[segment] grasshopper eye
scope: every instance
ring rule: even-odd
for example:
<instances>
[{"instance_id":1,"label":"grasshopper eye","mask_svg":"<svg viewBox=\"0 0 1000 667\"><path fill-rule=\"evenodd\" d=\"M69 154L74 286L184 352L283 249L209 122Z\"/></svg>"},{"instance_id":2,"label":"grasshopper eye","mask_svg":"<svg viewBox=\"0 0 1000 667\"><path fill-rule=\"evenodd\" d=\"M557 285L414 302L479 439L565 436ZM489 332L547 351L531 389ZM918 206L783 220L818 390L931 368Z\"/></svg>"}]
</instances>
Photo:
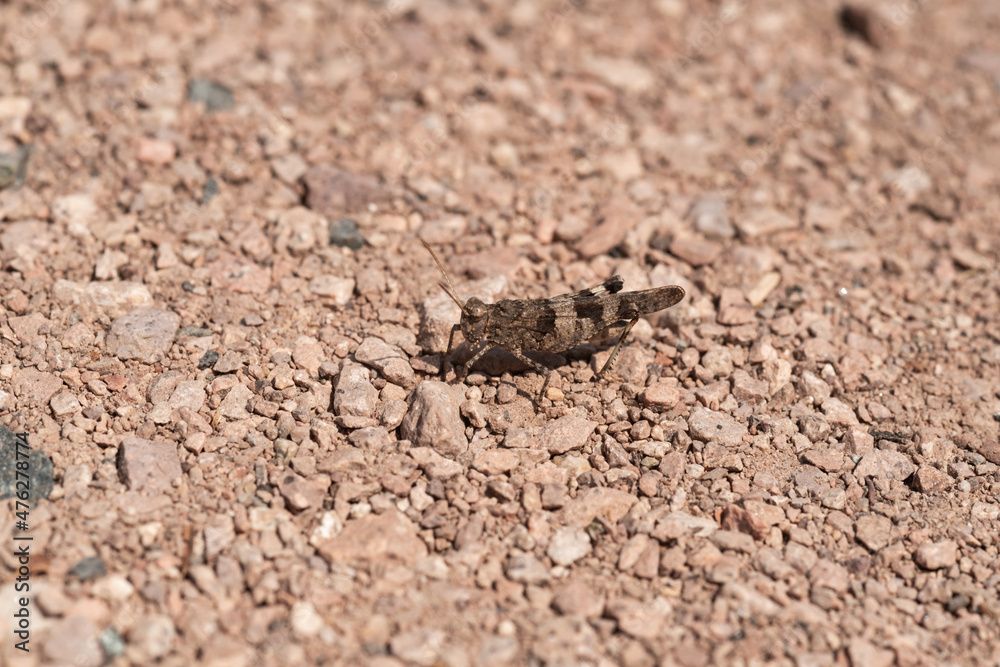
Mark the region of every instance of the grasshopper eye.
<instances>
[{"instance_id":1,"label":"grasshopper eye","mask_svg":"<svg viewBox=\"0 0 1000 667\"><path fill-rule=\"evenodd\" d=\"M472 297L465 303L465 310L469 317L476 319L483 317L487 311L487 306L480 300L476 297Z\"/></svg>"}]
</instances>

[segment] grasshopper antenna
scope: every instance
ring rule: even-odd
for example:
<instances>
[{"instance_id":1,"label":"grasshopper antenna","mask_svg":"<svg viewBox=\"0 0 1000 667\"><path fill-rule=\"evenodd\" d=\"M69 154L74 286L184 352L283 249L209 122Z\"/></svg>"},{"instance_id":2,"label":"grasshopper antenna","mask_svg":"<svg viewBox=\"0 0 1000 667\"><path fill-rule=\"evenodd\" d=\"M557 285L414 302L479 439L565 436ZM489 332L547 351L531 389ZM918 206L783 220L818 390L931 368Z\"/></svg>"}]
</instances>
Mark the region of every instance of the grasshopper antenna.
<instances>
[{"instance_id":1,"label":"grasshopper antenna","mask_svg":"<svg viewBox=\"0 0 1000 667\"><path fill-rule=\"evenodd\" d=\"M448 274L440 260L425 240L421 239L421 242L431 255L437 265L442 273L447 284L438 282L442 288L459 306L464 315L466 312L465 306L459 297L456 290L453 285Z\"/></svg>"}]
</instances>

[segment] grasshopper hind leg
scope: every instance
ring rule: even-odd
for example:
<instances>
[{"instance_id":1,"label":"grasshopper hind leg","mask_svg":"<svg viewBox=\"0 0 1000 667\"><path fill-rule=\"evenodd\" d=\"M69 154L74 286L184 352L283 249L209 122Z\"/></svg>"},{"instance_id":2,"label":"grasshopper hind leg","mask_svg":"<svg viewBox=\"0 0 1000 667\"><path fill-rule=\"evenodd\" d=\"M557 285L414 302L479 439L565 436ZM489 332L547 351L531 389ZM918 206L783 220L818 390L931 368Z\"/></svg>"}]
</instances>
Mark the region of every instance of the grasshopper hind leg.
<instances>
[{"instance_id":1,"label":"grasshopper hind leg","mask_svg":"<svg viewBox=\"0 0 1000 667\"><path fill-rule=\"evenodd\" d=\"M611 354L600 371L597 375L598 378L603 378L604 374L612 367L621 348L628 334L637 322L639 318L638 315L629 321L618 340Z\"/></svg>"}]
</instances>

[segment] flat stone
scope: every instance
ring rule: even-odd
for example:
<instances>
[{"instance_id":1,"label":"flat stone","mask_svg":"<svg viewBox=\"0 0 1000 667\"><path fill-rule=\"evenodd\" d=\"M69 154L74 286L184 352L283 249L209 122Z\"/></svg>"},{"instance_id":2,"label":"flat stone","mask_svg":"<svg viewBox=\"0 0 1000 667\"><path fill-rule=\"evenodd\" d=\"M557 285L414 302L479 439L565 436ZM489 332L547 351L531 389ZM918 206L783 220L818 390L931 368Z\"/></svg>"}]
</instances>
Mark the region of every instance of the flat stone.
<instances>
[{"instance_id":1,"label":"flat stone","mask_svg":"<svg viewBox=\"0 0 1000 667\"><path fill-rule=\"evenodd\" d=\"M517 452L509 449L492 449L479 452L473 461L473 467L483 474L491 476L508 472L516 468L520 463L521 457Z\"/></svg>"},{"instance_id":2,"label":"flat stone","mask_svg":"<svg viewBox=\"0 0 1000 667\"><path fill-rule=\"evenodd\" d=\"M416 446L428 446L444 456L453 456L465 452L468 448L468 441L459 408L463 397L460 391L443 382L435 381L424 381L417 385L411 395L410 408L399 426L402 437L409 440Z\"/></svg>"},{"instance_id":3,"label":"flat stone","mask_svg":"<svg viewBox=\"0 0 1000 667\"><path fill-rule=\"evenodd\" d=\"M588 618L598 618L604 610L604 596L598 591L579 579L570 582L557 592L552 602L553 608L562 615L573 615Z\"/></svg>"},{"instance_id":4,"label":"flat stone","mask_svg":"<svg viewBox=\"0 0 1000 667\"><path fill-rule=\"evenodd\" d=\"M591 550L591 539L582 526L567 526L557 530L550 539L546 553L556 565L568 566L589 554Z\"/></svg>"},{"instance_id":5,"label":"flat stone","mask_svg":"<svg viewBox=\"0 0 1000 667\"><path fill-rule=\"evenodd\" d=\"M664 409L668 409L677 405L681 399L681 393L679 389L675 384L666 382L657 382L646 387L641 396L643 404Z\"/></svg>"},{"instance_id":6,"label":"flat stone","mask_svg":"<svg viewBox=\"0 0 1000 667\"><path fill-rule=\"evenodd\" d=\"M115 320L107 336L107 346L109 353L124 361L133 359L146 363L152 363L161 359L169 349L180 326L180 316L171 311L155 309L144 309L134 311Z\"/></svg>"},{"instance_id":7,"label":"flat stone","mask_svg":"<svg viewBox=\"0 0 1000 667\"><path fill-rule=\"evenodd\" d=\"M826 448L824 449L814 449L806 451L803 455L803 460L812 465L826 472L839 472L844 468L845 462L845 458L842 452L835 449Z\"/></svg>"},{"instance_id":8,"label":"flat stone","mask_svg":"<svg viewBox=\"0 0 1000 667\"><path fill-rule=\"evenodd\" d=\"M917 565L926 570L937 570L951 567L958 561L958 547L957 542L950 540L935 543L921 544L914 553L914 561Z\"/></svg>"},{"instance_id":9,"label":"flat stone","mask_svg":"<svg viewBox=\"0 0 1000 667\"><path fill-rule=\"evenodd\" d=\"M747 238L753 238L767 235L781 231L795 229L799 226L798 221L774 209L766 208L751 208L738 217L735 222L737 228L741 235Z\"/></svg>"},{"instance_id":10,"label":"flat stone","mask_svg":"<svg viewBox=\"0 0 1000 667\"><path fill-rule=\"evenodd\" d=\"M550 578L549 570L541 561L530 553L510 556L505 569L506 578L518 583L533 585L541 584Z\"/></svg>"},{"instance_id":11,"label":"flat stone","mask_svg":"<svg viewBox=\"0 0 1000 667\"><path fill-rule=\"evenodd\" d=\"M321 275L310 281L309 286L310 291L315 295L331 299L333 303L339 306L343 306L350 302L354 292L356 284L355 279L329 275Z\"/></svg>"},{"instance_id":12,"label":"flat stone","mask_svg":"<svg viewBox=\"0 0 1000 667\"><path fill-rule=\"evenodd\" d=\"M405 352L397 346L388 343L380 338L374 337L366 337L355 352L355 359L360 362L376 369L388 381L405 388L412 388L417 382L416 376Z\"/></svg>"},{"instance_id":13,"label":"flat stone","mask_svg":"<svg viewBox=\"0 0 1000 667\"><path fill-rule=\"evenodd\" d=\"M892 540L892 521L884 516L872 513L859 516L854 523L855 539L873 553L877 553L887 546Z\"/></svg>"},{"instance_id":14,"label":"flat stone","mask_svg":"<svg viewBox=\"0 0 1000 667\"><path fill-rule=\"evenodd\" d=\"M670 246L670 253L694 267L712 264L719 256L723 249L722 245L709 241L689 238L685 239L681 238L673 241Z\"/></svg>"},{"instance_id":15,"label":"flat stone","mask_svg":"<svg viewBox=\"0 0 1000 667\"><path fill-rule=\"evenodd\" d=\"M924 464L919 466L914 476L913 483L914 488L919 491L925 493L933 493L945 490L950 487L953 481L950 475L943 471L929 464Z\"/></svg>"},{"instance_id":16,"label":"flat stone","mask_svg":"<svg viewBox=\"0 0 1000 667\"><path fill-rule=\"evenodd\" d=\"M595 422L570 415L566 415L548 423L538 431L537 441L539 446L555 456L573 450L581 448L586 444L597 425Z\"/></svg>"},{"instance_id":17,"label":"flat stone","mask_svg":"<svg viewBox=\"0 0 1000 667\"><path fill-rule=\"evenodd\" d=\"M219 405L218 411L223 416L230 420L237 421L250 418L250 413L248 410L248 403L254 396L253 392L243 384L236 384L226 395Z\"/></svg>"},{"instance_id":18,"label":"flat stone","mask_svg":"<svg viewBox=\"0 0 1000 667\"><path fill-rule=\"evenodd\" d=\"M688 422L691 437L704 442L716 442L724 446L733 447L739 446L749 434L748 428L725 413L710 410L706 408L696 407L691 412Z\"/></svg>"},{"instance_id":19,"label":"flat stone","mask_svg":"<svg viewBox=\"0 0 1000 667\"><path fill-rule=\"evenodd\" d=\"M561 519L564 524L586 526L597 517L601 516L613 525L623 518L638 498L630 493L605 487L590 487L579 492L561 511Z\"/></svg>"},{"instance_id":20,"label":"flat stone","mask_svg":"<svg viewBox=\"0 0 1000 667\"><path fill-rule=\"evenodd\" d=\"M809 574L810 583L816 588L826 588L838 593L845 593L849 587L849 574L845 567L827 559L819 559L815 565L810 569Z\"/></svg>"},{"instance_id":21,"label":"flat stone","mask_svg":"<svg viewBox=\"0 0 1000 667\"><path fill-rule=\"evenodd\" d=\"M717 322L724 325L732 326L753 323L756 319L756 310L746 299L742 291L737 288L724 288L720 294L718 307Z\"/></svg>"},{"instance_id":22,"label":"flat stone","mask_svg":"<svg viewBox=\"0 0 1000 667\"><path fill-rule=\"evenodd\" d=\"M369 370L363 366L348 362L343 365L336 381L333 398L334 413L339 416L364 417L369 418L375 415L378 399L378 392L369 379Z\"/></svg>"},{"instance_id":23,"label":"flat stone","mask_svg":"<svg viewBox=\"0 0 1000 667\"><path fill-rule=\"evenodd\" d=\"M464 466L453 460L442 456L432 448L428 447L414 447L409 450L408 454L425 473L431 479L447 480L465 472Z\"/></svg>"},{"instance_id":24,"label":"flat stone","mask_svg":"<svg viewBox=\"0 0 1000 667\"><path fill-rule=\"evenodd\" d=\"M617 622L619 630L636 639L651 641L661 636L662 628L669 623L669 619L673 612L673 608L669 601L662 597L658 596L646 603L630 598L623 597L609 601L606 606L606 614Z\"/></svg>"},{"instance_id":25,"label":"flat stone","mask_svg":"<svg viewBox=\"0 0 1000 667\"><path fill-rule=\"evenodd\" d=\"M427 556L427 546L418 536L419 527L396 509L390 509L380 514L370 514L362 518L347 521L339 535L323 542L316 547L323 558L332 563L363 561L367 563L384 560L397 560L410 565Z\"/></svg>"},{"instance_id":26,"label":"flat stone","mask_svg":"<svg viewBox=\"0 0 1000 667\"><path fill-rule=\"evenodd\" d=\"M31 367L16 370L10 385L14 395L26 406L40 406L49 402L63 386L63 380L51 373L40 371Z\"/></svg>"},{"instance_id":27,"label":"flat stone","mask_svg":"<svg viewBox=\"0 0 1000 667\"><path fill-rule=\"evenodd\" d=\"M824 400L821 406L828 422L836 426L852 426L858 424L858 420L852 408L842 401L832 397Z\"/></svg>"},{"instance_id":28,"label":"flat stone","mask_svg":"<svg viewBox=\"0 0 1000 667\"><path fill-rule=\"evenodd\" d=\"M179 482L183 474L175 445L171 443L154 441L134 437L124 439L119 446L117 458L117 466L120 477L130 490L151 494L171 492L175 482Z\"/></svg>"},{"instance_id":29,"label":"flat stone","mask_svg":"<svg viewBox=\"0 0 1000 667\"><path fill-rule=\"evenodd\" d=\"M856 466L852 474L858 479L863 479L869 476L878 477L889 480L904 480L915 472L915 467L908 457L897 451L876 449L867 453Z\"/></svg>"},{"instance_id":30,"label":"flat stone","mask_svg":"<svg viewBox=\"0 0 1000 667\"><path fill-rule=\"evenodd\" d=\"M54 619L46 634L45 638L41 643L41 653L46 657L49 664L70 665L77 667L99 667L105 663L105 657L98 640L101 633L90 618L80 615L72 615L62 619Z\"/></svg>"}]
</instances>

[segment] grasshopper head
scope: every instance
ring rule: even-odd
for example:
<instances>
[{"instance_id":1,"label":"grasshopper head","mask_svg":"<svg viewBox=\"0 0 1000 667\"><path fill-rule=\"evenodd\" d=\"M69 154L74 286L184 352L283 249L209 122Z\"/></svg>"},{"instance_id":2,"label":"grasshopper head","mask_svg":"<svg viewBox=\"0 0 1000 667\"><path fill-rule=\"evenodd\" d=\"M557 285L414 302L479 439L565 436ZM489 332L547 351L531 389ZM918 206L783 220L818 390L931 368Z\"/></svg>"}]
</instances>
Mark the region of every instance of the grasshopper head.
<instances>
[{"instance_id":1,"label":"grasshopper head","mask_svg":"<svg viewBox=\"0 0 1000 667\"><path fill-rule=\"evenodd\" d=\"M470 344L474 344L480 341L485 334L486 328L489 321L489 309L487 305L477 297L470 297L463 306L463 315L461 321L461 327L464 337Z\"/></svg>"}]
</instances>

